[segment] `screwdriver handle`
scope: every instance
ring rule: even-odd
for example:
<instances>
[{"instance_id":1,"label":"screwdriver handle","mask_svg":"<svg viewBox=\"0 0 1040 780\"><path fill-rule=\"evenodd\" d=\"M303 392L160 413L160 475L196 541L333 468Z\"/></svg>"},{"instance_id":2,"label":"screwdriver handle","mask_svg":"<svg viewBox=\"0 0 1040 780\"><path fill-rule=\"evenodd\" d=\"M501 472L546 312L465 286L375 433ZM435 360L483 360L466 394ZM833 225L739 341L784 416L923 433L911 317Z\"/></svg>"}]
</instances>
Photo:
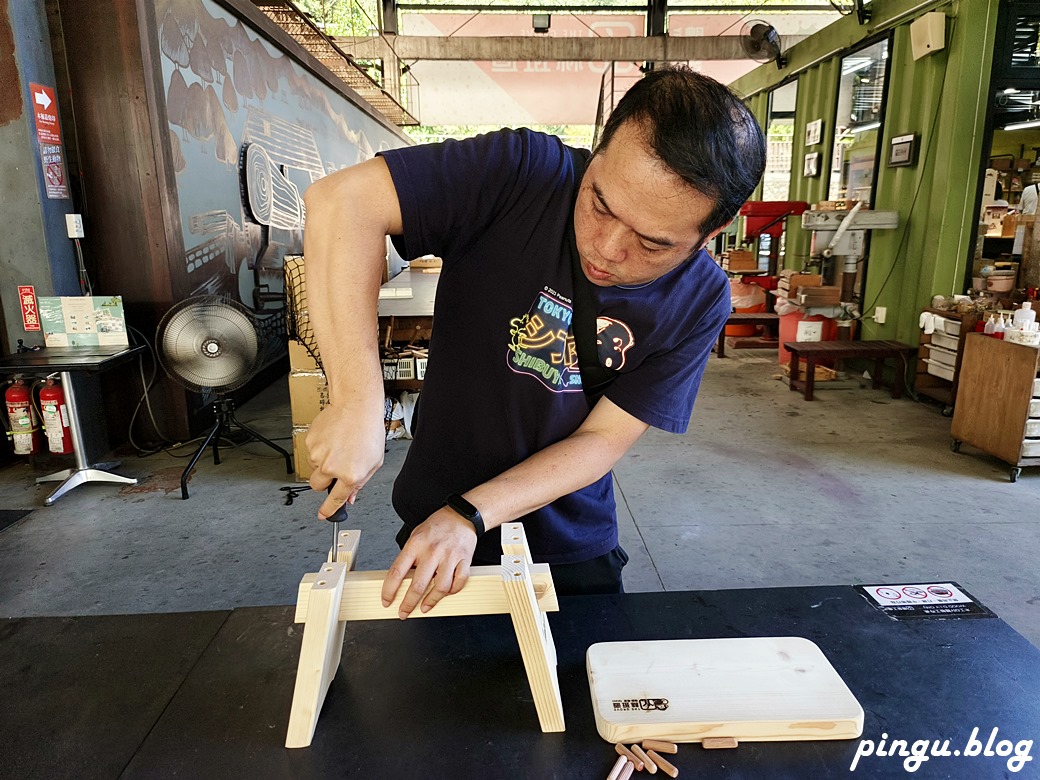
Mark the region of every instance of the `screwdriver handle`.
<instances>
[{"instance_id":1,"label":"screwdriver handle","mask_svg":"<svg viewBox=\"0 0 1040 780\"><path fill-rule=\"evenodd\" d=\"M330 522L335 523L346 522L348 518L348 514L346 509L347 505L345 502L334 514L324 519ZM327 490L328 494L331 494L332 490L336 483L336 479L333 479Z\"/></svg>"}]
</instances>

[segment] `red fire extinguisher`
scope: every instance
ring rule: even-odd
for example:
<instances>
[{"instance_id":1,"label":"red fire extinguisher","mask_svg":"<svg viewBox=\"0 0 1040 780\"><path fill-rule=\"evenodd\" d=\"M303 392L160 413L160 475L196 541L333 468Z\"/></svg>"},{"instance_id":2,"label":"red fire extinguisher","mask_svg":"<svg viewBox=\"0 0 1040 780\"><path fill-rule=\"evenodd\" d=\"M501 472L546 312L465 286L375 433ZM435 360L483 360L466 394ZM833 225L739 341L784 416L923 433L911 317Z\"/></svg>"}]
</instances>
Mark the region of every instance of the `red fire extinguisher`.
<instances>
[{"instance_id":1,"label":"red fire extinguisher","mask_svg":"<svg viewBox=\"0 0 1040 780\"><path fill-rule=\"evenodd\" d=\"M39 395L43 425L47 438L49 452L57 454L68 454L73 452L73 447L68 412L62 387L54 377L48 377L44 387L40 389Z\"/></svg>"},{"instance_id":2,"label":"red fire extinguisher","mask_svg":"<svg viewBox=\"0 0 1040 780\"><path fill-rule=\"evenodd\" d=\"M32 455L39 451L40 445L38 432L39 428L38 419L32 403L30 390L20 378L14 380L5 392L5 399L9 424L9 435L12 439L14 453L18 455Z\"/></svg>"}]
</instances>

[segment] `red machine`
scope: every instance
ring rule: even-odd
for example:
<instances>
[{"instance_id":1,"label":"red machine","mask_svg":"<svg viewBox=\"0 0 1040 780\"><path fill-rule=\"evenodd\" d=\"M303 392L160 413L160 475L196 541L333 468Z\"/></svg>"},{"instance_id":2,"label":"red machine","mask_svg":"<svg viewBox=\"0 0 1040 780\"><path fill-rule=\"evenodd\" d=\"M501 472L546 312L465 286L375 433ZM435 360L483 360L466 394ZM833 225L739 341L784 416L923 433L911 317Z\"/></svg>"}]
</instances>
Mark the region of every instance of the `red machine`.
<instances>
[{"instance_id":1,"label":"red machine","mask_svg":"<svg viewBox=\"0 0 1040 780\"><path fill-rule=\"evenodd\" d=\"M72 436L69 421L69 413L66 405L64 392L61 386L53 377L46 379L46 385L39 392L42 419L48 442L48 448L51 453L60 454L68 454L73 452Z\"/></svg>"},{"instance_id":2,"label":"red machine","mask_svg":"<svg viewBox=\"0 0 1040 780\"><path fill-rule=\"evenodd\" d=\"M746 239L758 239L762 234L770 235L768 276L776 276L779 256L779 240L786 226L786 216L800 215L809 208L809 203L797 201L749 201L741 207L739 214L745 217L744 235Z\"/></svg>"},{"instance_id":3,"label":"red machine","mask_svg":"<svg viewBox=\"0 0 1040 780\"><path fill-rule=\"evenodd\" d=\"M12 439L14 453L18 455L31 455L37 453L40 448L38 420L32 402L32 395L30 390L20 378L14 380L5 392L5 399L9 424L9 434Z\"/></svg>"}]
</instances>

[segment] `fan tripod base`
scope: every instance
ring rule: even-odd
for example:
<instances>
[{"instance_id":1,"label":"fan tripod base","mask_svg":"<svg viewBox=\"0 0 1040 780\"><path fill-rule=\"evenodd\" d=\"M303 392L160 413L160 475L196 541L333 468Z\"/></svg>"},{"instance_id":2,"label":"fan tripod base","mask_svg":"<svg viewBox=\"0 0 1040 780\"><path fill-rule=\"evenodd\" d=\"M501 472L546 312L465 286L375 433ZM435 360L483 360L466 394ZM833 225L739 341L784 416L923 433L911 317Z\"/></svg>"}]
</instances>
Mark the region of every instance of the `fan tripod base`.
<instances>
[{"instance_id":1,"label":"fan tripod base","mask_svg":"<svg viewBox=\"0 0 1040 780\"><path fill-rule=\"evenodd\" d=\"M189 495L187 487L188 476L207 447L212 443L214 464L220 465L219 448L219 441L221 433L230 432L233 424L267 445L278 452L285 458L287 473L293 474L292 456L287 451L248 426L240 422L235 415L233 399L227 398L221 398L213 403L213 409L216 420L214 426L193 456L181 476L181 483L182 499L188 499Z\"/></svg>"}]
</instances>

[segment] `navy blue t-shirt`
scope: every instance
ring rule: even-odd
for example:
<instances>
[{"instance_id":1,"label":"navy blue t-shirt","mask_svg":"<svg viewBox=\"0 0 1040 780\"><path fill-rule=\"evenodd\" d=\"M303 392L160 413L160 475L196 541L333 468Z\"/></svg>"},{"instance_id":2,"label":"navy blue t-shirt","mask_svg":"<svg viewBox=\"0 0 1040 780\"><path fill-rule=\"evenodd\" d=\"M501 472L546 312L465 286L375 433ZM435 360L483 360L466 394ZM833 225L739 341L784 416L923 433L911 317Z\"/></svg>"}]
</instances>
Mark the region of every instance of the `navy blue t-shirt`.
<instances>
[{"instance_id":1,"label":"navy blue t-shirt","mask_svg":"<svg viewBox=\"0 0 1040 780\"><path fill-rule=\"evenodd\" d=\"M582 171L576 171L570 151L556 138L524 129L493 132L473 139L383 151L403 211L403 236L393 238L399 252L408 259L431 253L443 259L434 308L434 325L416 432L393 492L394 508L411 529L441 507L447 494L466 492L574 432L591 411L582 390L572 332L572 274L566 236ZM685 263L646 286L635 289L594 287L600 361L619 373L605 394L612 402L647 424L672 432L685 433L706 361L730 310L727 277L703 250ZM595 483L521 519L535 560L550 563L580 563L608 552L618 544L612 481L609 473ZM475 560L497 562L501 554L500 534L492 532L479 541Z\"/></svg>"}]
</instances>

